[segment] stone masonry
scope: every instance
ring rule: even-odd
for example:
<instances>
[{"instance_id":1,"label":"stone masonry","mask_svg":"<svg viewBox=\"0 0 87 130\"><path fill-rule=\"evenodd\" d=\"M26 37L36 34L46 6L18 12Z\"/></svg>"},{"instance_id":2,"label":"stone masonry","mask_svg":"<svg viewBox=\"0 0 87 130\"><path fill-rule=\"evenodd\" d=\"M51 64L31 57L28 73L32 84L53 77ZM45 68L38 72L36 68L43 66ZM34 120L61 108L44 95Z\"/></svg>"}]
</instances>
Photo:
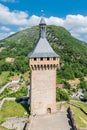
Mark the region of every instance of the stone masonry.
<instances>
[{"instance_id":1,"label":"stone masonry","mask_svg":"<svg viewBox=\"0 0 87 130\"><path fill-rule=\"evenodd\" d=\"M49 113L55 113L56 111L56 70L59 66L59 57L54 51L51 47L46 38L46 24L43 17L42 19L41 17L40 26L40 31L39 35L40 35L39 39L33 51L29 54L29 58L30 74L31 75L30 77L31 81L30 86L30 101L31 115L41 115Z\"/></svg>"}]
</instances>

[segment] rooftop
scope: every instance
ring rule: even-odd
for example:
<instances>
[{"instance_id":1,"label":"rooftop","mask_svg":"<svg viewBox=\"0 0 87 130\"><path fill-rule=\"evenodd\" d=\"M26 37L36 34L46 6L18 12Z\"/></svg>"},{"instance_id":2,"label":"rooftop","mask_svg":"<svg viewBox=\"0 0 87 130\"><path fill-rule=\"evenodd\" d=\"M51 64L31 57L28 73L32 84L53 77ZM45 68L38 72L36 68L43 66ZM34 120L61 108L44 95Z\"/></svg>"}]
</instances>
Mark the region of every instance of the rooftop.
<instances>
[{"instance_id":1,"label":"rooftop","mask_svg":"<svg viewBox=\"0 0 87 130\"><path fill-rule=\"evenodd\" d=\"M46 39L47 38L42 39L44 38L40 38L38 42L38 43L34 49L29 55L30 58L37 57L58 57L58 56L53 50Z\"/></svg>"},{"instance_id":2,"label":"rooftop","mask_svg":"<svg viewBox=\"0 0 87 130\"><path fill-rule=\"evenodd\" d=\"M42 17L40 21L40 24L46 24L45 19Z\"/></svg>"},{"instance_id":3,"label":"rooftop","mask_svg":"<svg viewBox=\"0 0 87 130\"><path fill-rule=\"evenodd\" d=\"M18 75L17 77L13 77L12 80L12 81L16 81L20 80L20 77Z\"/></svg>"},{"instance_id":4,"label":"rooftop","mask_svg":"<svg viewBox=\"0 0 87 130\"><path fill-rule=\"evenodd\" d=\"M32 58L39 57L37 58L42 57L59 57L56 53L55 51L54 53L54 51L50 45L46 38L46 24L44 18L41 18L40 25L39 23L40 27L40 37L35 47L31 53L30 52L28 56L30 57L28 58Z\"/></svg>"}]
</instances>

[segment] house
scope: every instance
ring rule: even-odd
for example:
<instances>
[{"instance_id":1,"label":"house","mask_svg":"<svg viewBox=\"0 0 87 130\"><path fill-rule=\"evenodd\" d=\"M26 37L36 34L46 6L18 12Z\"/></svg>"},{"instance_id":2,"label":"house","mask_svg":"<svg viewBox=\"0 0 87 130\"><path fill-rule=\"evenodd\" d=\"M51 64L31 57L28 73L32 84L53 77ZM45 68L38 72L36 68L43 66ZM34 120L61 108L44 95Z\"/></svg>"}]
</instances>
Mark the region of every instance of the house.
<instances>
[{"instance_id":1,"label":"house","mask_svg":"<svg viewBox=\"0 0 87 130\"><path fill-rule=\"evenodd\" d=\"M19 83L20 79L20 77L18 76L14 77L13 77L11 81L11 82L15 84Z\"/></svg>"},{"instance_id":2,"label":"house","mask_svg":"<svg viewBox=\"0 0 87 130\"><path fill-rule=\"evenodd\" d=\"M76 89L77 85L81 82L80 81L79 79L74 79L76 80L68 80L69 85L70 83L71 89Z\"/></svg>"},{"instance_id":3,"label":"house","mask_svg":"<svg viewBox=\"0 0 87 130\"><path fill-rule=\"evenodd\" d=\"M10 84L9 87L11 90L16 91L19 89L19 85L17 84Z\"/></svg>"},{"instance_id":4,"label":"house","mask_svg":"<svg viewBox=\"0 0 87 130\"><path fill-rule=\"evenodd\" d=\"M58 88L62 89L64 86L64 84L56 84L56 88Z\"/></svg>"}]
</instances>

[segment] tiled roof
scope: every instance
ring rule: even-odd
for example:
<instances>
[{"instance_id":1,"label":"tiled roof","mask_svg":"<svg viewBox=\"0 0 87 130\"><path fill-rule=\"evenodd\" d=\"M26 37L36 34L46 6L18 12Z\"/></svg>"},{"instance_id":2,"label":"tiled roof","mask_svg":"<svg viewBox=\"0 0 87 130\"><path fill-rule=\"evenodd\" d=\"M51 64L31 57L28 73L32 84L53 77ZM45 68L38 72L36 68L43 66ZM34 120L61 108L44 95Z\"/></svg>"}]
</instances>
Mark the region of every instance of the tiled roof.
<instances>
[{"instance_id":1,"label":"tiled roof","mask_svg":"<svg viewBox=\"0 0 87 130\"><path fill-rule=\"evenodd\" d=\"M18 77L14 77L13 76L12 81L17 81L21 79Z\"/></svg>"}]
</instances>

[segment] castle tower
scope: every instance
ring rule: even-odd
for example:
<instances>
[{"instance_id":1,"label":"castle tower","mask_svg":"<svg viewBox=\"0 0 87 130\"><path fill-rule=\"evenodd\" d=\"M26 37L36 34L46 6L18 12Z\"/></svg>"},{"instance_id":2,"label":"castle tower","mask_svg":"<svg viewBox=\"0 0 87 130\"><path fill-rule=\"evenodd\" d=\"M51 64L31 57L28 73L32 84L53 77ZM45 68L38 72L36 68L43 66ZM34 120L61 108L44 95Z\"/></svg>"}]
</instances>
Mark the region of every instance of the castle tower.
<instances>
[{"instance_id":1,"label":"castle tower","mask_svg":"<svg viewBox=\"0 0 87 130\"><path fill-rule=\"evenodd\" d=\"M40 27L39 40L36 45L36 46L33 51L29 54L29 63L31 74L30 92L30 100L31 114L41 115L46 113L51 112L51 113L56 112L56 69L58 68L59 64L59 57L53 50L49 44L46 38L46 24L44 18L41 18L41 20L39 26Z\"/></svg>"}]
</instances>

